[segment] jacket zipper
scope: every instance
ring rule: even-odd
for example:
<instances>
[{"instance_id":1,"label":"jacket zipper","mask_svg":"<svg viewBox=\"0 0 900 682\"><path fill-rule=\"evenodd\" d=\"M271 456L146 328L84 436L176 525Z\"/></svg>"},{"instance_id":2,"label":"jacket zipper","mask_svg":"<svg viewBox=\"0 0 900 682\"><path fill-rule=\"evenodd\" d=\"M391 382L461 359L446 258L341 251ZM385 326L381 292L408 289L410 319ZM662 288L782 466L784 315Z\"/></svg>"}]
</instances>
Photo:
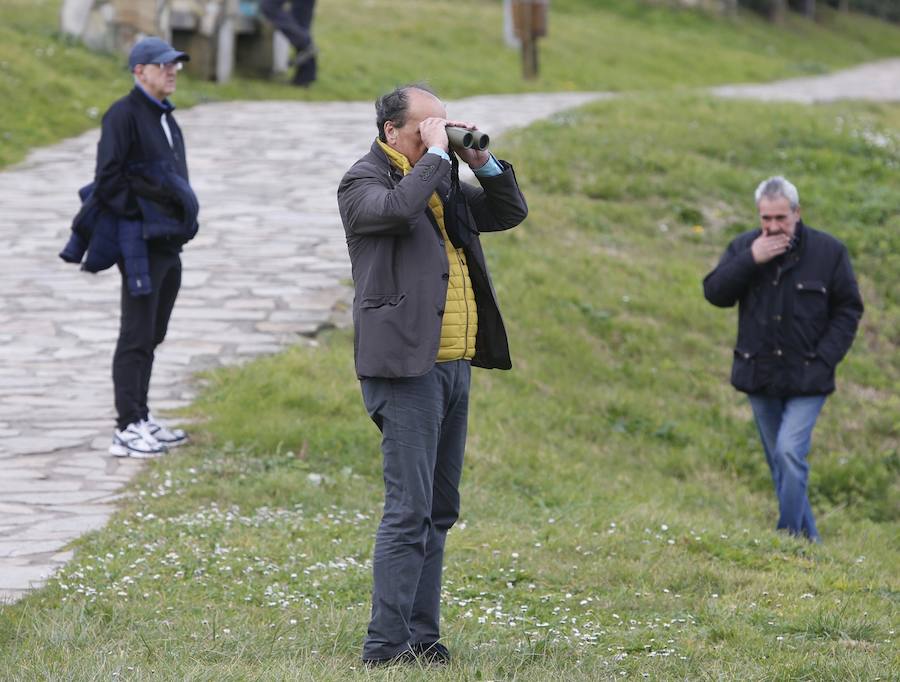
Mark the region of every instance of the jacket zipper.
<instances>
[{"instance_id":1,"label":"jacket zipper","mask_svg":"<svg viewBox=\"0 0 900 682\"><path fill-rule=\"evenodd\" d=\"M459 250L454 248L460 268L460 272L462 279L462 291L465 310L464 346L463 351L463 359L465 359L468 349L469 310L465 283L466 273L468 270L459 252Z\"/></svg>"}]
</instances>

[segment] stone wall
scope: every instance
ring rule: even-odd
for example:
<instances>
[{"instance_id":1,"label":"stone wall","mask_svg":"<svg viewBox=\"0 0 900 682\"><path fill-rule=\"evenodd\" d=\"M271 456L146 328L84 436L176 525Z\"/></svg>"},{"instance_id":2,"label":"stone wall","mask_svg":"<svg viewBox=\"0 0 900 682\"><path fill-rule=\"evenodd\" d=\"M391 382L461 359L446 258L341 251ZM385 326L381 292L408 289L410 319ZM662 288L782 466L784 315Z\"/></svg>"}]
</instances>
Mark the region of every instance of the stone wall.
<instances>
[{"instance_id":1,"label":"stone wall","mask_svg":"<svg viewBox=\"0 0 900 682\"><path fill-rule=\"evenodd\" d=\"M61 12L61 29L64 34L77 38L93 49L99 50L127 52L137 39L145 35L156 35L169 39L171 31L169 24L170 0L64 0Z\"/></svg>"},{"instance_id":2,"label":"stone wall","mask_svg":"<svg viewBox=\"0 0 900 682\"><path fill-rule=\"evenodd\" d=\"M254 3L241 3L237 0L64 0L61 12L61 31L96 50L127 53L138 39L148 35L158 36L192 55L187 70L200 78L222 81L230 79L238 53L246 70L257 75L264 75L287 70L289 45L280 33L276 34L269 23L260 19L256 12Z\"/></svg>"},{"instance_id":3,"label":"stone wall","mask_svg":"<svg viewBox=\"0 0 900 682\"><path fill-rule=\"evenodd\" d=\"M189 29L210 38L216 34L225 16L236 12L237 3L232 0L64 0L61 12L61 29L64 34L77 38L93 49L99 50L127 52L136 41L145 35L155 35L171 42L173 29Z\"/></svg>"}]
</instances>

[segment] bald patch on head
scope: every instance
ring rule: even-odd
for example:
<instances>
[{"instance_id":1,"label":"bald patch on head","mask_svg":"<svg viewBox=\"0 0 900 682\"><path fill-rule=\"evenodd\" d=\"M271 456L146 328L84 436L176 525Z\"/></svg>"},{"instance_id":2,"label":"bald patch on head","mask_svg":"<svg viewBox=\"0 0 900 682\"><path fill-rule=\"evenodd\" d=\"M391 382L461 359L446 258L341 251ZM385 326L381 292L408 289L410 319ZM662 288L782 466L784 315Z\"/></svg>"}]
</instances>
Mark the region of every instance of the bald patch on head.
<instances>
[{"instance_id":1,"label":"bald patch on head","mask_svg":"<svg viewBox=\"0 0 900 682\"><path fill-rule=\"evenodd\" d=\"M408 111L424 109L428 109L431 115L446 118L446 108L442 101L435 95L427 90L412 86L406 90L409 101Z\"/></svg>"}]
</instances>

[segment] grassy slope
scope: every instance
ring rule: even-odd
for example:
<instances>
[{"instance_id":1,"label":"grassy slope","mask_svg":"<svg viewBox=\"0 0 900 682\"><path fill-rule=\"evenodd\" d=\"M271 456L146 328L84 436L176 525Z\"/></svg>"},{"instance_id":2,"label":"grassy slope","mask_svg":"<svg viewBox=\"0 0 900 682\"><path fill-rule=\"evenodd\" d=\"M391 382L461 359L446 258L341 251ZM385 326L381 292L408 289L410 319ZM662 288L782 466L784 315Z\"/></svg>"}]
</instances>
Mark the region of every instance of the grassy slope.
<instances>
[{"instance_id":1,"label":"grassy slope","mask_svg":"<svg viewBox=\"0 0 900 682\"><path fill-rule=\"evenodd\" d=\"M732 23L693 12L674 12L626 0L553 0L549 37L541 42L542 77L529 85L521 81L517 51L503 47L501 3L472 0L373 0L365 3L346 1L321 3L317 8L315 32L321 48L321 80L312 90L302 91L274 82L240 79L223 86L184 79L175 100L180 106L220 99L276 99L367 100L398 83L428 78L447 98L490 92L657 89L727 82L767 80L829 69L898 54L898 28L865 17L839 15L822 9L823 22L815 24L793 17L786 28L776 29L750 14ZM96 125L99 114L130 85L120 57L94 54L57 36L57 22L60 0L4 0L0 5L0 161L0 167L20 159L30 147L55 141Z\"/></svg>"},{"instance_id":2,"label":"grassy slope","mask_svg":"<svg viewBox=\"0 0 900 682\"><path fill-rule=\"evenodd\" d=\"M900 294L897 289L899 214L890 188L900 163L900 109L895 106L841 105L814 108L722 102L680 95L646 95L595 105L499 141L498 150L515 162L533 211L526 226L484 239L513 343L514 372L475 372L461 524L451 533L446 573L445 632L459 661L427 679L590 680L647 675L652 679L886 679L898 668L898 453ZM212 375L195 412L207 418L198 447L149 467L134 486L135 495L107 528L80 541L77 557L50 587L0 612L0 679L329 679L365 678L356 661L368 610L368 559L381 496L377 432L364 416L353 372L350 333L336 332L311 346ZM705 305L698 284L729 238L752 219L749 192L757 178L782 170L800 185L808 223L831 230L850 244L868 306L862 334L839 374L840 390L828 404L816 434L812 487L826 545L814 548L773 533L774 499L746 406L726 384L735 314ZM425 673L398 671L367 676L377 679L425 679Z\"/></svg>"},{"instance_id":3,"label":"grassy slope","mask_svg":"<svg viewBox=\"0 0 900 682\"><path fill-rule=\"evenodd\" d=\"M475 373L461 525L451 533L446 571L445 632L459 660L445 673L427 673L427 679L593 680L647 674L652 679L888 679L897 665L898 565L898 309L876 245L855 247L854 255L869 305L864 332L840 372L841 389L827 406L816 436L812 485L825 545L817 548L773 533L774 499L745 402L726 385L734 316L703 303L698 283L731 234L749 221L753 181L778 167L799 182L810 220L852 243L860 233L891 241L898 230L896 205L870 187L886 187L900 160L896 139L900 108L845 105L811 108L643 96L602 104L543 123L498 145L515 162L533 209L527 224L515 232L485 237L513 343L516 371ZM106 678L117 671L125 678L364 680L356 659L368 611L369 554L381 496L377 432L364 415L352 369L350 333L336 332L311 346L212 375L195 412L207 418L199 447L152 465L135 486L136 495L107 528L80 541L78 555L60 578L0 617L0 676ZM824 134L834 171L825 177L810 165L810 153ZM861 128L895 135L891 148L860 144ZM371 675L376 679L426 679L414 672ZM847 194L835 200L835 183Z\"/></svg>"}]
</instances>

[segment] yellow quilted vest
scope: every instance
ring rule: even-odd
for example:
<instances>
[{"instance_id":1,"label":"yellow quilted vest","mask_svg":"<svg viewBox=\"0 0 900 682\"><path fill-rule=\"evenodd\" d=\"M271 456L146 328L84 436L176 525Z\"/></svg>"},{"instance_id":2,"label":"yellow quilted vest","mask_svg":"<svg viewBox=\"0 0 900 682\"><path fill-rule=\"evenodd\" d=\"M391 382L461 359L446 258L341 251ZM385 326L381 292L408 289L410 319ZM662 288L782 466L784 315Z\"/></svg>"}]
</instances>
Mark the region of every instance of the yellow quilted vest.
<instances>
[{"instance_id":1,"label":"yellow quilted vest","mask_svg":"<svg viewBox=\"0 0 900 682\"><path fill-rule=\"evenodd\" d=\"M447 235L444 223L443 204L435 191L429 199L429 206L439 227L445 246L449 267L449 277L446 303L442 320L441 334L437 362L443 362L464 359L472 359L474 355L478 319L474 291L470 278L464 250L455 248ZM378 139L380 146L395 167L406 175L412 168L407 158Z\"/></svg>"}]
</instances>

